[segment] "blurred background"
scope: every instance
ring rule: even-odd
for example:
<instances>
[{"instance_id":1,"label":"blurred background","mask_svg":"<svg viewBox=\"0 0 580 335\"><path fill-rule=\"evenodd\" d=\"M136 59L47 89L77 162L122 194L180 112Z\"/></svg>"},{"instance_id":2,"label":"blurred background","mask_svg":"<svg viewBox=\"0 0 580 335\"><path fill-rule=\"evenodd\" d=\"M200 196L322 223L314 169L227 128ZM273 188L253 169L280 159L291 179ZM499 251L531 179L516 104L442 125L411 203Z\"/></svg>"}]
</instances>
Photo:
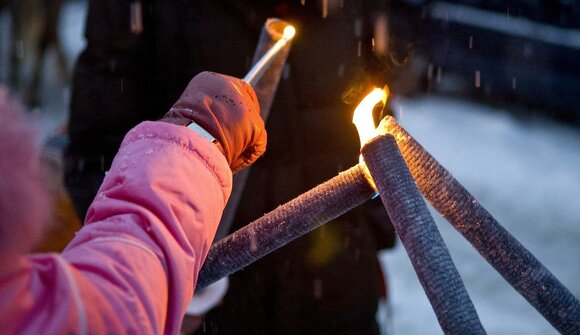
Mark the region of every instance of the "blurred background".
<instances>
[{"instance_id":1,"label":"blurred background","mask_svg":"<svg viewBox=\"0 0 580 335\"><path fill-rule=\"evenodd\" d=\"M500 102L521 107L529 112L536 113L578 123L580 116L576 96L580 89L578 60L580 56L580 6L577 1L564 0L548 1L529 1L464 1L434 2L429 8L430 30L426 54L432 65L436 80L428 86L439 91L448 91L468 94L475 99L488 102ZM445 81L437 77L438 71L444 71L447 77ZM463 92L462 87L470 87L469 92Z\"/></svg>"},{"instance_id":2,"label":"blurred background","mask_svg":"<svg viewBox=\"0 0 580 335\"><path fill-rule=\"evenodd\" d=\"M579 298L580 291L580 184L580 2L573 0L525 0L511 1L489 0L440 1L401 0L388 2L387 17L389 36L404 51L393 55L401 64L401 76L389 83L395 96L389 105L395 116L503 225L531 251ZM0 2L0 83L9 86L29 108L39 122L46 139L60 138L60 150L65 146L71 75L75 60L84 47L83 30L88 2L80 0L54 1L20 0ZM482 320L489 334L557 334L555 330L506 283L447 222L434 212L435 218ZM389 331L393 334L439 334L441 330L404 251L399 242L397 248L382 253L381 258L389 268L390 304L379 318L390 315Z\"/></svg>"},{"instance_id":3,"label":"blurred background","mask_svg":"<svg viewBox=\"0 0 580 335\"><path fill-rule=\"evenodd\" d=\"M47 136L59 131L66 123L68 115L68 106L70 95L70 86L74 62L84 47L83 29L86 16L87 2L83 0L27 0L21 1L1 0L0 7L0 83L9 86L12 90L42 123L43 133Z\"/></svg>"}]
</instances>

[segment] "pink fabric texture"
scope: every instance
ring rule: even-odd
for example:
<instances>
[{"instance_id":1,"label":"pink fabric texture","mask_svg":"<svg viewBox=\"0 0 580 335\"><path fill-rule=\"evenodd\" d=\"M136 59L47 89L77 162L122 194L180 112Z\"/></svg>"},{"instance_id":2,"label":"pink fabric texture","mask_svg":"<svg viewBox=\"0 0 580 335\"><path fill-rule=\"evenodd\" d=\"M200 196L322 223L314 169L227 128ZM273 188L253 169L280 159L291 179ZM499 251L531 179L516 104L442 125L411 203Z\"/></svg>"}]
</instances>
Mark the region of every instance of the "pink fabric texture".
<instances>
[{"instance_id":1,"label":"pink fabric texture","mask_svg":"<svg viewBox=\"0 0 580 335\"><path fill-rule=\"evenodd\" d=\"M39 134L38 130L27 116L23 107L15 103L5 87L0 86L0 228L0 253L6 253L13 252L20 253L29 251L38 241L41 236L49 217L50 204L47 189L43 183L40 157Z\"/></svg>"},{"instance_id":2,"label":"pink fabric texture","mask_svg":"<svg viewBox=\"0 0 580 335\"><path fill-rule=\"evenodd\" d=\"M51 254L11 257L9 266L0 271L0 328L3 333L48 334L177 334L188 303L192 297L197 275L211 244L224 207L231 190L231 172L224 157L214 145L187 128L160 122L144 122L128 133L100 189L87 214L86 224L61 255Z\"/></svg>"}]
</instances>

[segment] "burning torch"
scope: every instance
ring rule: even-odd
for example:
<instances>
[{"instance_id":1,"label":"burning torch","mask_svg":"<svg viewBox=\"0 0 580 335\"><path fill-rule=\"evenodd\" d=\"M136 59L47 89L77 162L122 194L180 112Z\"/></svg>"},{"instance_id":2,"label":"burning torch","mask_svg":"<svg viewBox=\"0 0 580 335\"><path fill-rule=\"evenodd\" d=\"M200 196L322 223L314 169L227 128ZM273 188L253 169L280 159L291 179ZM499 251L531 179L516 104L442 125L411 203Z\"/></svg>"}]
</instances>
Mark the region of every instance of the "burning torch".
<instances>
[{"instance_id":1,"label":"burning torch","mask_svg":"<svg viewBox=\"0 0 580 335\"><path fill-rule=\"evenodd\" d=\"M362 150L367 178L376 183L384 204L432 305L443 329L448 333L464 333L458 325L446 321L439 316L438 309L448 313L452 302L472 308L471 302L455 300L457 292L434 297L445 298L447 302L434 300L430 292L432 285L425 285L421 270L417 265L441 266L432 249L441 242L428 240L434 238L440 239L439 234L431 223L430 214L424 211L424 202L414 194L417 187L423 195L479 252L513 287L557 329L563 333L580 333L580 302L523 245L500 225L490 213L391 116L386 116L375 130L370 116L358 116L357 128L361 137ZM467 333L485 331L480 325ZM435 272L427 271L427 279L437 273L439 269ZM466 325L479 320L462 320ZM427 240L430 228L435 230ZM446 325L452 325L455 331L451 331ZM468 314L477 317L474 310ZM419 234L413 238L405 236ZM426 220L429 224L419 223ZM446 304L438 306L433 303ZM445 291L440 288L438 293Z\"/></svg>"},{"instance_id":2,"label":"burning torch","mask_svg":"<svg viewBox=\"0 0 580 335\"><path fill-rule=\"evenodd\" d=\"M374 89L357 107L353 118L361 139L361 156L360 163L274 210L223 239L229 230L248 174L248 168L234 178L234 188L216 235L216 243L211 247L198 278L197 289L202 288L249 265L260 258L369 200L378 193L405 248L442 328L447 333L485 333L466 290L420 193L472 244L489 263L557 329L563 333L580 333L580 302L535 257L501 226L451 174L443 167L390 116L385 117L376 129L372 117L372 109L380 102L385 103L389 92L385 89ZM262 118L266 120L285 63L291 41L295 33L294 28L282 20L270 19L265 24L254 58L254 65L244 78L256 91L260 103Z\"/></svg>"},{"instance_id":3,"label":"burning torch","mask_svg":"<svg viewBox=\"0 0 580 335\"><path fill-rule=\"evenodd\" d=\"M271 18L266 21L263 27L253 59L254 64L250 70L243 79L245 81L253 87L256 93L260 107L260 113L263 120L266 121L269 115L270 108L273 101L290 48L292 40L296 32L294 27L287 22L276 18ZM249 167L237 174L234 179L232 193L228 202L225 208L216 234L215 241L219 241L229 233L248 177L252 167Z\"/></svg>"},{"instance_id":4,"label":"burning torch","mask_svg":"<svg viewBox=\"0 0 580 335\"><path fill-rule=\"evenodd\" d=\"M212 246L199 275L198 289L249 265L258 259L372 198L376 193L369 180L374 184L406 249L442 327L448 333L481 333L485 332L429 213L416 187L482 255L485 259L557 329L563 333L580 333L580 302L524 247L510 234L417 142L391 117L387 116L375 129L371 116L362 119L361 141L364 164L359 164L272 211ZM372 113L372 106L386 98L386 94L379 91L362 100L369 106L361 109Z\"/></svg>"},{"instance_id":5,"label":"burning torch","mask_svg":"<svg viewBox=\"0 0 580 335\"><path fill-rule=\"evenodd\" d=\"M381 134L376 130L372 115L372 106L380 102L386 103L388 90L376 88L367 95L355 110L353 120L358 130L361 143L361 156L360 161L368 181L379 193L383 204L400 239L408 254L412 264L445 334L485 334L474 306L467 292L445 244L400 152L394 137L388 133Z\"/></svg>"},{"instance_id":6,"label":"burning torch","mask_svg":"<svg viewBox=\"0 0 580 335\"><path fill-rule=\"evenodd\" d=\"M382 200L397 231L410 257L416 272L434 308L443 329L449 332L438 313L441 306L434 305L427 286L423 282L421 271L414 263L437 265L436 256L428 250L433 242L421 238L404 236L418 233L427 237L426 231L437 228L429 224L427 228L414 221L425 220L429 213L422 214L424 203L412 195L417 187L423 195L479 252L513 287L557 329L563 333L573 333L580 332L580 302L523 245L495 220L492 215L391 116L386 116L381 122L378 128L374 129L371 117L359 116L361 125L357 124L362 143L366 143L362 149L367 177L377 184ZM409 171L412 176L412 185L405 186L409 181ZM447 314L452 300L447 300L448 305L444 309ZM411 241L410 250L405 240ZM462 334L461 328L453 327ZM484 331L483 328L471 328L477 330ZM421 246L424 241L429 244ZM408 217L397 217L404 214ZM438 232L430 238L438 236ZM432 259L424 259L425 255ZM429 278L433 273L427 273ZM405 225L399 226L402 221Z\"/></svg>"}]
</instances>

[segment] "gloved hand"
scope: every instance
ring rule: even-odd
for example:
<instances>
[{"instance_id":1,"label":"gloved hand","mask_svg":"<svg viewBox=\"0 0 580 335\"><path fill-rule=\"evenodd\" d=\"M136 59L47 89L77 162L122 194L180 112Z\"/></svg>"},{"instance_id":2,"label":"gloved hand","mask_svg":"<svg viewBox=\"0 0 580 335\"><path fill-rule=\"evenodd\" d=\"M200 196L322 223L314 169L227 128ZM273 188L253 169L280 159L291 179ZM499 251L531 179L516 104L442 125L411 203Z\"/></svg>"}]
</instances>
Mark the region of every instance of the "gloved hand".
<instances>
[{"instance_id":1,"label":"gloved hand","mask_svg":"<svg viewBox=\"0 0 580 335\"><path fill-rule=\"evenodd\" d=\"M211 72L202 72L192 79L179 99L160 121L181 125L186 125L193 121L203 128L219 141L217 145L225 156L230 166L231 170L235 173L250 165L265 152L267 136L263 121L259 113L259 104L253 88L248 84L237 78Z\"/></svg>"}]
</instances>

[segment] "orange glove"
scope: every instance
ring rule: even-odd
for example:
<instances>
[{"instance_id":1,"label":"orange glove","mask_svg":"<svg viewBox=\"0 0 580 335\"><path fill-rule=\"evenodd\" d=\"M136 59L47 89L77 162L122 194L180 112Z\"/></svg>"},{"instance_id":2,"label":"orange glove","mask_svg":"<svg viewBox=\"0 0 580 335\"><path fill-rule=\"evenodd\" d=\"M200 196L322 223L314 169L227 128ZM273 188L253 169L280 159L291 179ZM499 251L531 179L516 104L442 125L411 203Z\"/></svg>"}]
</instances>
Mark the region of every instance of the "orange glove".
<instances>
[{"instance_id":1,"label":"orange glove","mask_svg":"<svg viewBox=\"0 0 580 335\"><path fill-rule=\"evenodd\" d=\"M192 121L196 123L218 140L218 147L227 159L231 169L235 173L250 165L266 151L267 136L263 121L259 113L259 104L255 93L252 87L240 79L212 72L202 72L192 79L181 96L169 111L161 120L167 122L180 125L188 125Z\"/></svg>"}]
</instances>

